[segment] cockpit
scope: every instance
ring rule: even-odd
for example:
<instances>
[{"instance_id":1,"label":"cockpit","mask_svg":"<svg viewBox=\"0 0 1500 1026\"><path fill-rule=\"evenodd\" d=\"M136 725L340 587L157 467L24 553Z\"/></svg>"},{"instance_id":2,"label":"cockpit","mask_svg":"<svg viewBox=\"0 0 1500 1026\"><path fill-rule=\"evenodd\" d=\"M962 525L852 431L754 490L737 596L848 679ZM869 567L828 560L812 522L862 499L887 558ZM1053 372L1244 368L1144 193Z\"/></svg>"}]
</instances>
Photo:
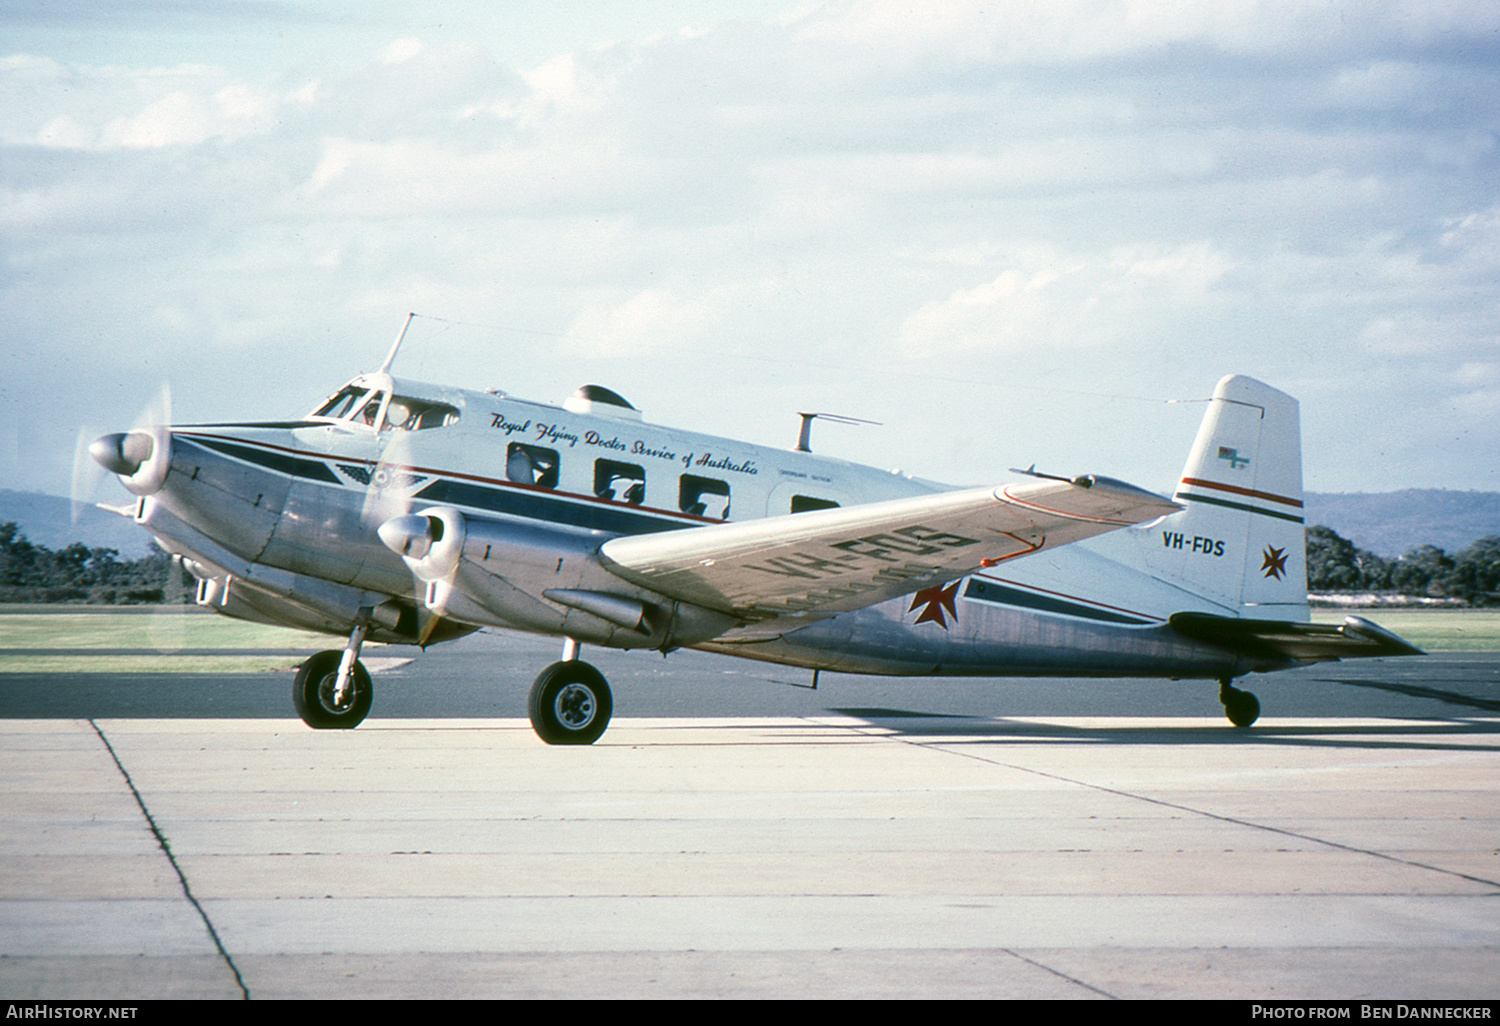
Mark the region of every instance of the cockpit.
<instances>
[{"instance_id":1,"label":"cockpit","mask_svg":"<svg viewBox=\"0 0 1500 1026\"><path fill-rule=\"evenodd\" d=\"M448 403L391 393L388 389L367 387L356 382L346 386L310 414L308 420L360 425L381 430L424 430L456 424L460 418L460 410Z\"/></svg>"},{"instance_id":2,"label":"cockpit","mask_svg":"<svg viewBox=\"0 0 1500 1026\"><path fill-rule=\"evenodd\" d=\"M310 415L310 419L354 420L356 414L362 411L370 394L370 390L351 385L347 386ZM366 423L373 423L374 412L372 411ZM378 403L370 404L378 411Z\"/></svg>"}]
</instances>

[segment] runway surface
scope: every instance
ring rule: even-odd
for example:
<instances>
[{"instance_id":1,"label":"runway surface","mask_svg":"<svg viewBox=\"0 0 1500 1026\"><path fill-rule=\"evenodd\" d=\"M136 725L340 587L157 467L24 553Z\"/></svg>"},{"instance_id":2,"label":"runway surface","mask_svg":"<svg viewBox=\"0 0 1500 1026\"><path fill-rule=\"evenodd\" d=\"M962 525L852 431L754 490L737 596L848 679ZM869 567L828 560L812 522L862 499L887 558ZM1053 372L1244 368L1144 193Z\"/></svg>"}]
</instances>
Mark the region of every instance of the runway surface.
<instances>
[{"instance_id":1,"label":"runway surface","mask_svg":"<svg viewBox=\"0 0 1500 1026\"><path fill-rule=\"evenodd\" d=\"M1252 680L1266 713L1251 731L1229 728L1205 682L900 681L827 675L809 692L807 674L704 656L591 653L616 688L616 720L597 746L545 747L521 717L526 687L554 646L506 636L476 640L376 674L376 712L355 732L311 732L291 715L287 673L185 681L180 675L4 675L0 689L0 998L303 997L946 997L1492 1000L1500 996L1500 656L1477 654L1339 664Z\"/></svg>"},{"instance_id":2,"label":"runway surface","mask_svg":"<svg viewBox=\"0 0 1500 1026\"><path fill-rule=\"evenodd\" d=\"M583 657L603 670L614 692L617 717L800 716L842 709L880 709L959 716L1102 715L1177 715L1222 717L1216 682L1119 678L1084 680L1030 679L900 678L824 673L813 691L810 671L690 651L669 655L584 648ZM1236 684L1257 693L1267 716L1393 716L1500 715L1500 653L1442 653L1422 657L1326 663L1291 671L1241 678ZM290 673L196 674L174 672L170 652L161 655L161 672L52 674L0 673L0 718L293 718ZM367 646L364 657L374 672L375 699L370 718L526 717L526 693L541 668L560 657L558 641L505 632L474 635L424 652L405 646Z\"/></svg>"}]
</instances>

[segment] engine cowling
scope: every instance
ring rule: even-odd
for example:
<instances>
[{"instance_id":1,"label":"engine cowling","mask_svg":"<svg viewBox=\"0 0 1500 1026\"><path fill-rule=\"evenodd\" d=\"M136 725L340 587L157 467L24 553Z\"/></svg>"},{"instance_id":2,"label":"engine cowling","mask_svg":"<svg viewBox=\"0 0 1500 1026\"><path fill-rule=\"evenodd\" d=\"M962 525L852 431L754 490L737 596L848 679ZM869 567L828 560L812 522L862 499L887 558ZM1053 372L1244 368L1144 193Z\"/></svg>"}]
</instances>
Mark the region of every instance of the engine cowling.
<instances>
[{"instance_id":1,"label":"engine cowling","mask_svg":"<svg viewBox=\"0 0 1500 1026\"><path fill-rule=\"evenodd\" d=\"M619 579L598 562L598 538L533 523L470 519L452 507L434 507L388 520L377 529L382 542L401 557L416 578L423 583L422 602L431 613L464 621L567 636L617 647L669 648L706 641L735 625L734 618L655 595Z\"/></svg>"}]
</instances>

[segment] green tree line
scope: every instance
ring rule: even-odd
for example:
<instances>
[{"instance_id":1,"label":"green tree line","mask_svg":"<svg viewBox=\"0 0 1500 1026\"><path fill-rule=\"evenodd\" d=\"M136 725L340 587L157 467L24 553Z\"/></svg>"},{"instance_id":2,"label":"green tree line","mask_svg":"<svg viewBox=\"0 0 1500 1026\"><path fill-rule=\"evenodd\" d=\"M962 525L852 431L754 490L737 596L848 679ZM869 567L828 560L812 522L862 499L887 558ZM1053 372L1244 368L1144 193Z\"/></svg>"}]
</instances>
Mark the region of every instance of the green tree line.
<instances>
[{"instance_id":1,"label":"green tree line","mask_svg":"<svg viewBox=\"0 0 1500 1026\"><path fill-rule=\"evenodd\" d=\"M192 586L183 570L176 568L167 554L159 551L135 561L121 561L115 548L90 548L78 542L56 551L31 543L15 522L0 523L0 603L81 602L95 604L146 604L181 599ZM1360 548L1325 526L1311 526L1306 531L1308 586L1312 592L1386 592L1422 596L1456 598L1475 605L1500 604L1500 536L1488 536L1452 556L1437 546L1423 545L1396 559L1386 559Z\"/></svg>"},{"instance_id":2,"label":"green tree line","mask_svg":"<svg viewBox=\"0 0 1500 1026\"><path fill-rule=\"evenodd\" d=\"M1500 536L1485 536L1459 552L1451 555L1438 546L1424 545L1390 561L1360 548L1325 526L1311 526L1306 531L1308 589L1314 592L1385 592L1416 596L1454 598L1476 605L1500 604Z\"/></svg>"},{"instance_id":3,"label":"green tree line","mask_svg":"<svg viewBox=\"0 0 1500 1026\"><path fill-rule=\"evenodd\" d=\"M185 573L165 552L157 551L140 559L121 561L117 550L110 548L91 548L78 542L56 551L29 541L15 522L0 523L0 603L47 603L70 602L119 605L163 603L171 590L177 601L190 592Z\"/></svg>"}]
</instances>

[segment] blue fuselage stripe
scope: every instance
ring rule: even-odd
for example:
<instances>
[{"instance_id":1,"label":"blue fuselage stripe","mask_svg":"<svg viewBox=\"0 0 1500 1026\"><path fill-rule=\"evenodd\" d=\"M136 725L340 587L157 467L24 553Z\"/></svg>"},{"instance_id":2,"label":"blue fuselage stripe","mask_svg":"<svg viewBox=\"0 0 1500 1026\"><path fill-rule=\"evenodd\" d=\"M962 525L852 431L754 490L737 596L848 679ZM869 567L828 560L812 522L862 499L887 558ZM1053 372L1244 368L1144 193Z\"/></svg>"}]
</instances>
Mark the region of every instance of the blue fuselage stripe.
<instances>
[{"instance_id":1,"label":"blue fuselage stripe","mask_svg":"<svg viewBox=\"0 0 1500 1026\"><path fill-rule=\"evenodd\" d=\"M436 504L447 504L616 535L641 534L699 526L703 521L684 519L632 509L622 504L579 497L571 499L514 485L486 484L440 477L417 492L415 497ZM178 435L178 443L205 448L281 474L347 489L348 485L323 462L293 455L276 449L199 436L189 438Z\"/></svg>"},{"instance_id":2,"label":"blue fuselage stripe","mask_svg":"<svg viewBox=\"0 0 1500 1026\"><path fill-rule=\"evenodd\" d=\"M341 480L322 462L297 457L255 447L202 437L186 439L181 436L174 436L174 443L195 445L257 465L276 472L328 484L341 485Z\"/></svg>"},{"instance_id":3,"label":"blue fuselage stripe","mask_svg":"<svg viewBox=\"0 0 1500 1026\"><path fill-rule=\"evenodd\" d=\"M1148 625L1154 621L1128 614L1102 609L1063 599L1034 593L1000 584L990 580L971 578L964 592L964 598L1044 612L1090 619L1110 623L1137 625Z\"/></svg>"},{"instance_id":4,"label":"blue fuselage stripe","mask_svg":"<svg viewBox=\"0 0 1500 1026\"><path fill-rule=\"evenodd\" d=\"M642 534L682 528L696 525L600 502L572 501L519 488L494 487L440 478L417 493L421 499L586 529L618 534Z\"/></svg>"}]
</instances>

